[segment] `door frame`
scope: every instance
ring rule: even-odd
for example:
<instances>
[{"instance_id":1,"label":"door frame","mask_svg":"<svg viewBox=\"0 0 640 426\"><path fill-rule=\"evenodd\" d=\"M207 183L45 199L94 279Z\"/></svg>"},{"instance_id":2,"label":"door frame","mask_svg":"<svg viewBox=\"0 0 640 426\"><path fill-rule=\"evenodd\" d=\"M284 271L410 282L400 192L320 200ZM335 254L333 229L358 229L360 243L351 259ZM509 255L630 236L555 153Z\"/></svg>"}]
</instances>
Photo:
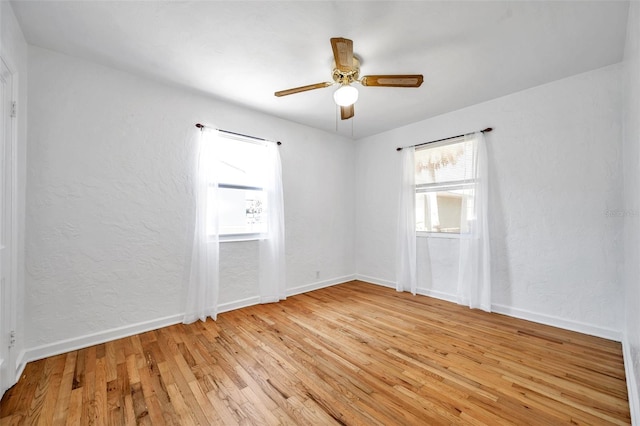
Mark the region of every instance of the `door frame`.
<instances>
[{"instance_id":1,"label":"door frame","mask_svg":"<svg viewBox=\"0 0 640 426\"><path fill-rule=\"evenodd\" d=\"M0 396L17 381L17 367L16 363L17 357L15 345L17 320L17 284L18 262L17 256L18 230L17 216L18 208L18 190L17 186L18 178L17 137L17 114L12 114L12 107L8 106L6 116L8 129L5 129L5 135L8 139L4 140L5 148L5 157L4 186L8 193L4 196L10 205L2 203L7 219L8 257L8 268L5 285L5 296L2 301L0 321L3 321L2 328L5 334L0 340L3 344L7 344L6 372L4 376L0 375ZM11 104L16 101L18 85L16 72L11 62L4 56L0 56L0 71L4 73L6 69Z\"/></svg>"}]
</instances>

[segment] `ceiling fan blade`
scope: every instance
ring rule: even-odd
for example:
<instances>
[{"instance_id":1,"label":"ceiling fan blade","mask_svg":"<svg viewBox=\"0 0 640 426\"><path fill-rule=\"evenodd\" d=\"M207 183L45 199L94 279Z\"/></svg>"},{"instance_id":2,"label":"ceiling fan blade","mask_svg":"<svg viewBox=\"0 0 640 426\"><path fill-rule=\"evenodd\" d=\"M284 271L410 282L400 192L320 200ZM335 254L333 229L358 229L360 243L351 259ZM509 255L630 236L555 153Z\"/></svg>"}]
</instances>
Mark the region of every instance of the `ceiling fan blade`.
<instances>
[{"instance_id":1,"label":"ceiling fan blade","mask_svg":"<svg viewBox=\"0 0 640 426\"><path fill-rule=\"evenodd\" d=\"M341 118L342 120L346 120L352 118L354 115L354 104L347 106L342 106L340 107L341 113Z\"/></svg>"},{"instance_id":2,"label":"ceiling fan blade","mask_svg":"<svg viewBox=\"0 0 640 426\"><path fill-rule=\"evenodd\" d=\"M310 85L293 88L276 92L274 94L278 97L289 95L306 91L323 88L328 87L334 84L330 82L321 82L323 83L318 83Z\"/></svg>"},{"instance_id":3,"label":"ceiling fan blade","mask_svg":"<svg viewBox=\"0 0 640 426\"><path fill-rule=\"evenodd\" d=\"M332 49L333 51L336 67L339 71L347 72L352 70L354 66L353 53L353 44L352 40L347 39L343 38L331 38Z\"/></svg>"},{"instance_id":4,"label":"ceiling fan blade","mask_svg":"<svg viewBox=\"0 0 640 426\"><path fill-rule=\"evenodd\" d=\"M395 87L420 87L423 81L423 75L370 75L362 77L360 81L363 86Z\"/></svg>"}]
</instances>

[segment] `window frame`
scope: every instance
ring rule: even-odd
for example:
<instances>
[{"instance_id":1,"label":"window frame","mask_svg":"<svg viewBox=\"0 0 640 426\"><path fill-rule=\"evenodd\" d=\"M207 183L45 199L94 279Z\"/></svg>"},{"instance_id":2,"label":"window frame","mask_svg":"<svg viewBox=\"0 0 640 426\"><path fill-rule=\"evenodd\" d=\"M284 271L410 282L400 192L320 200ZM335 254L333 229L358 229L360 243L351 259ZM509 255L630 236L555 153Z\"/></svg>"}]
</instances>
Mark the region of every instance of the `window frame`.
<instances>
[{"instance_id":1,"label":"window frame","mask_svg":"<svg viewBox=\"0 0 640 426\"><path fill-rule=\"evenodd\" d=\"M414 197L419 194L430 193L435 193L455 189L472 189L476 182L475 178L441 182L418 184L414 184ZM470 238L471 232L448 232L426 231L418 231L416 228L416 236L423 238L465 239ZM445 146L466 143L464 136L450 141L445 141L433 144L433 146L426 146L418 150L427 150ZM414 205L414 210L417 210L417 205ZM417 214L416 216L416 226L417 224Z\"/></svg>"},{"instance_id":2,"label":"window frame","mask_svg":"<svg viewBox=\"0 0 640 426\"><path fill-rule=\"evenodd\" d=\"M254 241L262 240L267 238L267 232L249 232L247 233L238 233L218 234L218 240L221 242L231 242ZM264 188L260 187L249 186L241 185L218 183L218 189L231 189L244 191L247 190L260 191L265 192Z\"/></svg>"},{"instance_id":3,"label":"window frame","mask_svg":"<svg viewBox=\"0 0 640 426\"><path fill-rule=\"evenodd\" d=\"M228 233L222 234L218 229L218 242L234 242L257 241L265 239L268 237L267 232ZM261 191L266 199L266 189L263 187L237 184L222 182L217 182L217 189L227 189L243 191ZM220 137L225 139L234 140L243 143L247 143L260 146L265 146L262 141L259 142L236 135L231 135L221 134ZM218 162L223 163L222 158ZM209 184L210 188L215 185Z\"/></svg>"}]
</instances>

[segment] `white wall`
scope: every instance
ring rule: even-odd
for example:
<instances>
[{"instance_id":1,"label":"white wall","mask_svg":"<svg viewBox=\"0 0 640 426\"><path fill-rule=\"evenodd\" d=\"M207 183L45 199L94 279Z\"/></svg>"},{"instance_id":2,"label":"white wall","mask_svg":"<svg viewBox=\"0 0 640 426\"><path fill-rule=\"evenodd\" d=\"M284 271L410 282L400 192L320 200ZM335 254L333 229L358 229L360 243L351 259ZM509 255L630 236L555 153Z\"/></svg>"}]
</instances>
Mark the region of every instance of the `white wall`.
<instances>
[{"instance_id":1,"label":"white wall","mask_svg":"<svg viewBox=\"0 0 640 426\"><path fill-rule=\"evenodd\" d=\"M632 1L630 5L624 64L625 68L624 80L625 88L625 124L623 153L624 179L624 235L625 262L624 277L626 308L623 343L632 417L634 424L640 424L640 3Z\"/></svg>"},{"instance_id":2,"label":"white wall","mask_svg":"<svg viewBox=\"0 0 640 426\"><path fill-rule=\"evenodd\" d=\"M287 288L290 294L354 278L354 143L344 138L234 106L199 95L37 47L29 47L29 111L27 207L27 267L26 330L30 359L177 320L183 309L183 279L191 241L190 231L193 202L191 189L195 126L197 122L284 142L280 149L282 158L286 217ZM257 301L257 242L222 243L220 301L224 310Z\"/></svg>"},{"instance_id":3,"label":"white wall","mask_svg":"<svg viewBox=\"0 0 640 426\"><path fill-rule=\"evenodd\" d=\"M491 174L490 219L493 270L493 305L496 310L518 316L599 335L620 339L623 319L623 288L621 284L622 254L622 217L607 217L607 210L622 210L620 65L615 65L527 90L360 140L357 145L357 182L356 217L357 275L364 279L386 285L395 284L395 251L398 156L395 148L491 127L495 130L487 135ZM420 292L447 299L455 299L457 274L457 241L449 239L420 239L418 243L418 275ZM430 257L433 265L430 275L428 266Z\"/></svg>"},{"instance_id":4,"label":"white wall","mask_svg":"<svg viewBox=\"0 0 640 426\"><path fill-rule=\"evenodd\" d=\"M25 348L24 316L24 272L25 258L24 254L25 216L26 157L27 121L27 45L9 2L0 1L0 56L6 60L13 73L14 85L17 80L17 97L14 92L14 98L18 104L17 116L15 122L17 129L17 168L16 179L17 195L16 199L17 223L17 260L16 281L17 285L16 304L16 344L13 350L16 355L21 353ZM22 366L17 365L16 369L18 374ZM20 362L20 357L16 357L16 361Z\"/></svg>"}]
</instances>

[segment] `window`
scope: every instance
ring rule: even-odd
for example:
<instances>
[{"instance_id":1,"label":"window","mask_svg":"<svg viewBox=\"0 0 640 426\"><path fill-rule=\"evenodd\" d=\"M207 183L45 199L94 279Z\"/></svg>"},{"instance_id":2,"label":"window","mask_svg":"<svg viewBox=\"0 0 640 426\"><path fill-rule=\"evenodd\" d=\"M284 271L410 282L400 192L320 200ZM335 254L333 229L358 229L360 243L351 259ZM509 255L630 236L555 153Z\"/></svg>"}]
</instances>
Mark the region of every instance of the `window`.
<instances>
[{"instance_id":1,"label":"window","mask_svg":"<svg viewBox=\"0 0 640 426\"><path fill-rule=\"evenodd\" d=\"M473 223L474 201L473 186L474 182L472 169L474 148L473 141L459 138L447 143L415 149L416 218L416 230L431 233L458 234L468 233Z\"/></svg>"},{"instance_id":2,"label":"window","mask_svg":"<svg viewBox=\"0 0 640 426\"><path fill-rule=\"evenodd\" d=\"M218 138L215 142L219 144L218 149L219 161L217 173L218 181L217 205L219 235L228 239L241 238L256 238L267 231L267 223L266 194L263 188L264 184L265 162L266 147L262 144L226 136ZM209 200L215 198L210 196Z\"/></svg>"}]
</instances>

